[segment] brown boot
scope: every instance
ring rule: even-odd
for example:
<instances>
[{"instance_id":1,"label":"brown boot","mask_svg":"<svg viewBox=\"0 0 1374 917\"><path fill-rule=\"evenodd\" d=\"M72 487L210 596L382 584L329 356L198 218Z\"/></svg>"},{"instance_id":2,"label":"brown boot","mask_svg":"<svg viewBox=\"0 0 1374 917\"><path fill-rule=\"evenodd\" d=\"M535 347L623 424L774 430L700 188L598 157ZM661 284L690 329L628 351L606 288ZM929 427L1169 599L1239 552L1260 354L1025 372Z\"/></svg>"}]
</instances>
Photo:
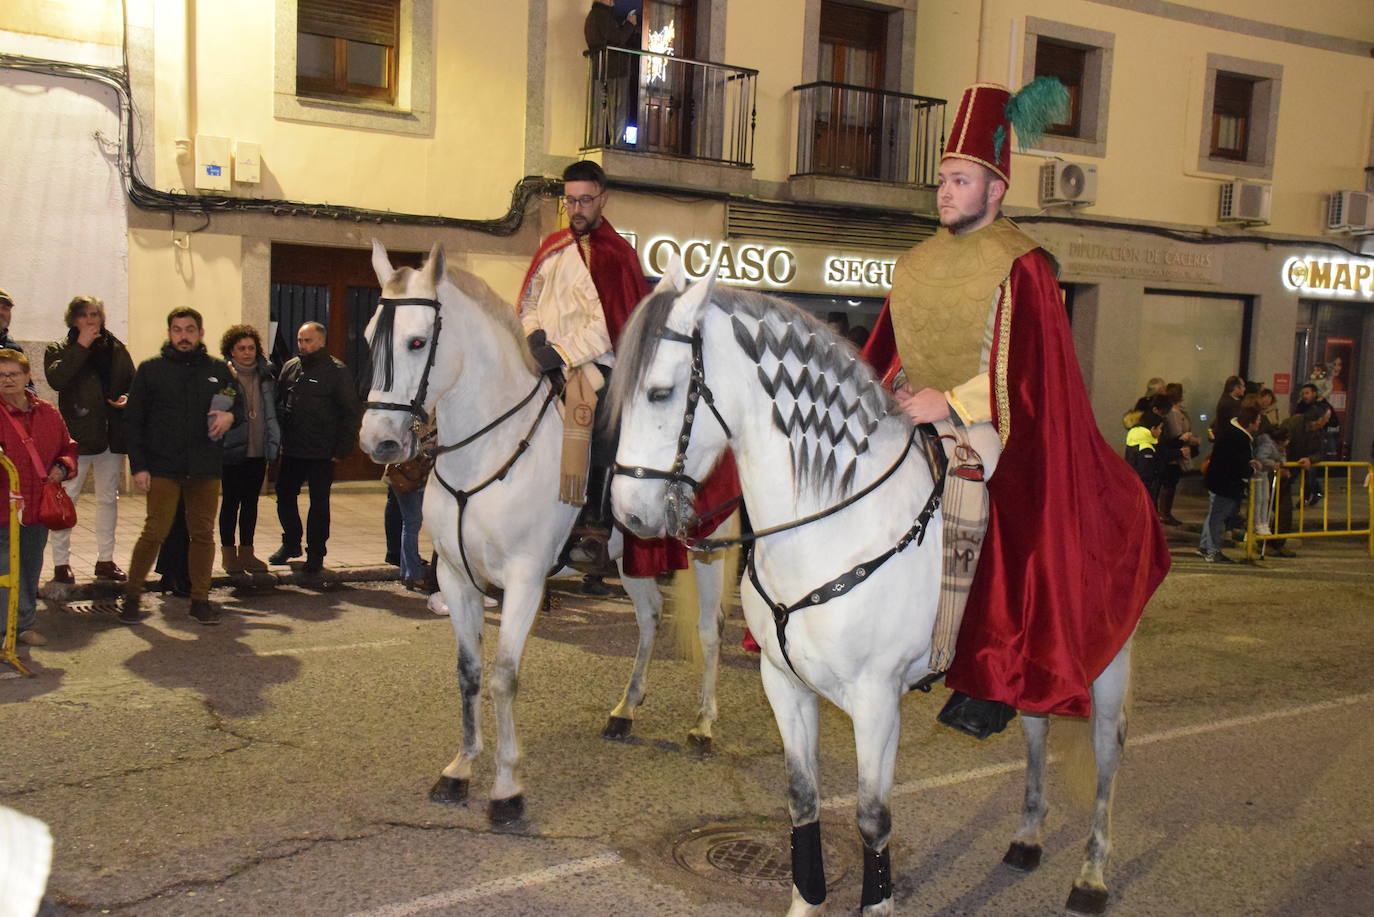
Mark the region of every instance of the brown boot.
<instances>
[{"instance_id":1,"label":"brown boot","mask_svg":"<svg viewBox=\"0 0 1374 917\"><path fill-rule=\"evenodd\" d=\"M232 545L222 545L222 561L221 565L226 573L242 573L245 569L239 558L239 553L238 548Z\"/></svg>"},{"instance_id":2,"label":"brown boot","mask_svg":"<svg viewBox=\"0 0 1374 917\"><path fill-rule=\"evenodd\" d=\"M265 573L269 571L267 563L255 556L252 543L239 546L238 553L238 561L244 571L252 574Z\"/></svg>"}]
</instances>

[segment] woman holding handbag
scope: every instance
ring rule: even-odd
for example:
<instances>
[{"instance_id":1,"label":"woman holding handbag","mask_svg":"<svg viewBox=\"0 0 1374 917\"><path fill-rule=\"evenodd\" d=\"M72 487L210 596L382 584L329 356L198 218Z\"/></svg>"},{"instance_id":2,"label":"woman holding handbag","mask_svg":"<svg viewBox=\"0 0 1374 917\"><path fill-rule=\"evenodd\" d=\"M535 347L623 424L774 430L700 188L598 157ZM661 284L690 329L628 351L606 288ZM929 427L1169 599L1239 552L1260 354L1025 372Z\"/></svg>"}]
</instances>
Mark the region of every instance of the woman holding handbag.
<instances>
[{"instance_id":1,"label":"woman holding handbag","mask_svg":"<svg viewBox=\"0 0 1374 917\"><path fill-rule=\"evenodd\" d=\"M20 578L18 602L17 641L34 646L45 645L46 639L34 629L37 611L37 592L50 526L69 529L75 522L75 509L60 483L77 473L78 451L57 408L26 390L30 380L30 364L23 352L0 348L0 446L18 471L23 504L19 550ZM9 572L9 527L7 514L0 528L0 572ZM0 589L0 608L7 608L8 589ZM7 618L0 612L0 623L7 625Z\"/></svg>"}]
</instances>

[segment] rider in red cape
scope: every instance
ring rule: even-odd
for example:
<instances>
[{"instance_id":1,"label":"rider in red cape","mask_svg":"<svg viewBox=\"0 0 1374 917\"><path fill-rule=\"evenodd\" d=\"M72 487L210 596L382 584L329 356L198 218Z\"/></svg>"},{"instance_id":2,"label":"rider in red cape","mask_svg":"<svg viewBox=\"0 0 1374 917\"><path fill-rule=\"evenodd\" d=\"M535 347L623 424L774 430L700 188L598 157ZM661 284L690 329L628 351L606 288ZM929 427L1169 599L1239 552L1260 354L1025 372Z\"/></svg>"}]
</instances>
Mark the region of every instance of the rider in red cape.
<instances>
[{"instance_id":1,"label":"rider in red cape","mask_svg":"<svg viewBox=\"0 0 1374 917\"><path fill-rule=\"evenodd\" d=\"M990 422L1002 447L987 482L988 524L947 680L955 692L940 721L980 738L1002 729L1013 713L998 705L1040 714L1090 715L1090 686L1130 638L1145 605L1169 568L1170 556L1147 493L1124 460L1100 436L1078 364L1051 256L999 213L1010 170L1008 115L1018 114L1006 89L981 83L965 92L940 170L940 231L906 255L895 272L892 294L862 353L888 381L904 367L909 387L897 390L898 403L917 422L949 419L970 427Z\"/></svg>"},{"instance_id":2,"label":"rider in red cape","mask_svg":"<svg viewBox=\"0 0 1374 917\"><path fill-rule=\"evenodd\" d=\"M590 361L602 366L604 373L613 363L613 347L631 313L649 291L636 253L601 213L607 196L605 174L597 164L585 160L569 166L563 175L571 228L553 232L542 242L523 281L519 300L523 313L543 292L531 289L549 261L573 245L587 269L600 307L599 315L586 316L593 325L599 319L603 326L589 335L573 330L564 343L556 329L541 329L531 334L531 351L546 371ZM687 550L676 539L639 539L625 532L624 573L631 576L650 576L688 566ZM740 493L733 459L727 454L697 496L696 507L704 513L727 504L729 509L702 520L696 533L701 538L713 531L734 509L731 499ZM609 525L609 462L604 462L602 473L591 475L587 499L594 520ZM552 307L568 311L564 301Z\"/></svg>"}]
</instances>

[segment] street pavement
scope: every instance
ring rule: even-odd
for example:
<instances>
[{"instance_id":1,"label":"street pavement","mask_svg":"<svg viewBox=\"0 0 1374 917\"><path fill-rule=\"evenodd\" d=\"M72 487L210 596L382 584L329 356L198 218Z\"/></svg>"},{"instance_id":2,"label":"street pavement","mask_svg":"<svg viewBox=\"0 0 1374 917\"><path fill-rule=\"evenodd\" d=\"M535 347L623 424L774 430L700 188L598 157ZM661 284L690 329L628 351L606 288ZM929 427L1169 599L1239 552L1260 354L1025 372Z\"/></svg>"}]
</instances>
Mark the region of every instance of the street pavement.
<instances>
[{"instance_id":1,"label":"street pavement","mask_svg":"<svg viewBox=\"0 0 1374 917\"><path fill-rule=\"evenodd\" d=\"M437 807L425 795L460 740L453 643L448 623L394 583L350 579L350 571L379 570L381 496L357 487L336 501L331 581L218 589L225 625L203 628L186 616L184 599L149 599L154 615L143 628L119 627L99 605L49 603L39 618L51 644L22 650L37 676L0 681L0 803L47 821L56 840L49 913L64 915L610 915L782 914L788 907L785 782L779 742L752 657L739 648L740 612L730 611L720 677L720 717L714 754L695 755L685 742L696 706L698 669L660 636L646 704L627 743L607 742L598 735L628 676L637 631L625 598L592 599L560 585L527 644L517 705L528 816L510 829L493 829L484 813L495 745L490 703L483 709L486 746L467 807ZM1112 915L1217 914L1374 915L1374 806L1368 783L1374 768L1374 613L1374 565L1359 539L1307 540L1295 559L1224 568L1202 562L1185 532L1174 534L1174 569L1151 604L1137 634L1130 743L1118 787L1109 883ZM1018 821L1023 749L1018 727L980 744L933 724L946 689L906 699L893 807L893 869L899 914L1059 914L1081 861L1088 821L1054 767L1044 865L1026 876L998 864ZM845 715L824 705L821 720L823 818L832 913L855 913L861 884L852 733ZM483 648L490 664L500 611L491 608ZM1177 513L1196 527L1203 505L1193 494ZM270 498L260 527L272 532Z\"/></svg>"}]
</instances>

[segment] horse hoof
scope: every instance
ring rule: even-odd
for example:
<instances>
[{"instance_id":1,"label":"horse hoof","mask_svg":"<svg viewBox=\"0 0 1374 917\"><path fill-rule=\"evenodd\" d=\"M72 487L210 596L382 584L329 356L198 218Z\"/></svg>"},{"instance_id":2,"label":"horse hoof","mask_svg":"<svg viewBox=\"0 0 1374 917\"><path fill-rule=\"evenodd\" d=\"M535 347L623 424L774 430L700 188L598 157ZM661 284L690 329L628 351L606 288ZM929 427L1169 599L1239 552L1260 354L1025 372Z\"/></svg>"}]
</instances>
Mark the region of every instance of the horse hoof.
<instances>
[{"instance_id":1,"label":"horse hoof","mask_svg":"<svg viewBox=\"0 0 1374 917\"><path fill-rule=\"evenodd\" d=\"M489 802L488 817L491 824L499 826L509 825L519 821L524 817L524 801L523 794L517 794L506 799L494 799Z\"/></svg>"},{"instance_id":2,"label":"horse hoof","mask_svg":"<svg viewBox=\"0 0 1374 917\"><path fill-rule=\"evenodd\" d=\"M1013 869L1024 872L1034 871L1041 864L1042 848L1038 845L1033 845L1020 842L1012 842L1002 861L1006 865ZM1075 888L1075 892L1079 889Z\"/></svg>"},{"instance_id":3,"label":"horse hoof","mask_svg":"<svg viewBox=\"0 0 1374 917\"><path fill-rule=\"evenodd\" d=\"M452 778L442 775L431 788L429 797L432 802L448 805L459 805L465 803L469 793L469 780L465 778Z\"/></svg>"},{"instance_id":4,"label":"horse hoof","mask_svg":"<svg viewBox=\"0 0 1374 917\"><path fill-rule=\"evenodd\" d=\"M1074 914L1095 915L1101 914L1106 911L1108 900L1108 891L1104 888L1099 889L1074 885L1066 903L1066 910Z\"/></svg>"},{"instance_id":5,"label":"horse hoof","mask_svg":"<svg viewBox=\"0 0 1374 917\"><path fill-rule=\"evenodd\" d=\"M631 731L633 720L629 718L610 716L601 736L606 739L619 740L627 738Z\"/></svg>"},{"instance_id":6,"label":"horse hoof","mask_svg":"<svg viewBox=\"0 0 1374 917\"><path fill-rule=\"evenodd\" d=\"M708 755L712 754L714 750L713 739L711 736L693 733L689 733L688 738L688 747L700 755Z\"/></svg>"}]
</instances>

